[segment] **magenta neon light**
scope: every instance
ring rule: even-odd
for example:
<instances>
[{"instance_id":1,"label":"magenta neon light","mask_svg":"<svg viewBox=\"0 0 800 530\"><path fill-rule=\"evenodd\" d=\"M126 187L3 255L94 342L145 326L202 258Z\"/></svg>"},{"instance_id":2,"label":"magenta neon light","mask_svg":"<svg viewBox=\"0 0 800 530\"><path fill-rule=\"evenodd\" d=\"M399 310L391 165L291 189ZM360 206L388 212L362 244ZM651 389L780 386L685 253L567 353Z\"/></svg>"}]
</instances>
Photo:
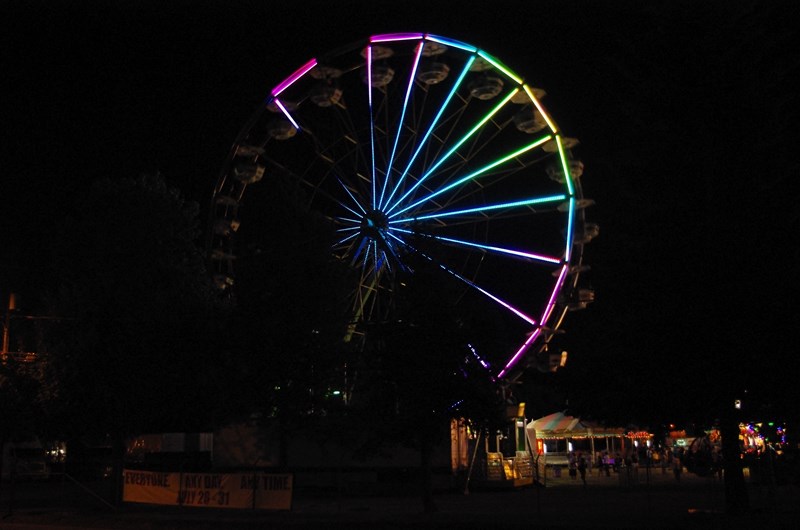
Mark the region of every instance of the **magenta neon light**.
<instances>
[{"instance_id":1,"label":"magenta neon light","mask_svg":"<svg viewBox=\"0 0 800 530\"><path fill-rule=\"evenodd\" d=\"M430 261L438 265L441 269L480 292L500 305L504 307L516 315L523 320L534 326L538 325L536 320L504 301L480 287L476 284L441 264L436 262L429 256L423 253L419 253L424 257ZM404 245L418 252L419 251L395 235L390 232L388 234L399 241Z\"/></svg>"},{"instance_id":2,"label":"magenta neon light","mask_svg":"<svg viewBox=\"0 0 800 530\"><path fill-rule=\"evenodd\" d=\"M370 37L370 42L374 43L381 42L401 41L408 40L414 40L423 38L423 34L419 33L394 33L390 34L376 35Z\"/></svg>"},{"instance_id":3,"label":"magenta neon light","mask_svg":"<svg viewBox=\"0 0 800 530\"><path fill-rule=\"evenodd\" d=\"M542 327L537 327L531 334L529 337L512 357L503 369L499 372L497 377L500 378L504 377L513 366L518 362L522 355L538 337L541 333Z\"/></svg>"},{"instance_id":4,"label":"magenta neon light","mask_svg":"<svg viewBox=\"0 0 800 530\"><path fill-rule=\"evenodd\" d=\"M374 127L372 77L372 45L367 45L367 75L368 97L370 116L370 130L371 152L371 174L372 196L372 210L376 209L377 204L376 189L376 184L375 179L376 175L375 160L375 142Z\"/></svg>"},{"instance_id":5,"label":"magenta neon light","mask_svg":"<svg viewBox=\"0 0 800 530\"><path fill-rule=\"evenodd\" d=\"M534 260L541 261L557 265L561 263L560 259L533 253L477 243L441 236L423 233L416 233L421 236L433 239L488 251L516 256ZM396 230L400 232L412 235L416 234L412 231L395 227L390 227L391 230Z\"/></svg>"},{"instance_id":6,"label":"magenta neon light","mask_svg":"<svg viewBox=\"0 0 800 530\"><path fill-rule=\"evenodd\" d=\"M552 313L555 303L556 298L561 289L565 277L569 269L569 264L565 263L562 268L552 293L541 319L542 324L546 323Z\"/></svg>"},{"instance_id":7,"label":"magenta neon light","mask_svg":"<svg viewBox=\"0 0 800 530\"><path fill-rule=\"evenodd\" d=\"M276 97L300 78L317 65L317 60L313 58L305 64L274 88L271 91L272 96Z\"/></svg>"}]
</instances>

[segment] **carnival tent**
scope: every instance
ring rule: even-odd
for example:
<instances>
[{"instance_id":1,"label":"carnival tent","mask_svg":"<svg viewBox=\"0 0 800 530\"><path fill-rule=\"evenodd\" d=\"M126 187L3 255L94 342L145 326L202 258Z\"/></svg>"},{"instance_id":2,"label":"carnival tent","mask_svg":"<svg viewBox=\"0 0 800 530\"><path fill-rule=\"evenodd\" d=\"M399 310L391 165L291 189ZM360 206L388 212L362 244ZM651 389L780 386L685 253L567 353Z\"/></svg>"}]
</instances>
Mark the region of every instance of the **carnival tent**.
<instances>
[{"instance_id":1,"label":"carnival tent","mask_svg":"<svg viewBox=\"0 0 800 530\"><path fill-rule=\"evenodd\" d=\"M612 447L614 438L619 440L617 447L622 447L625 430L621 428L603 426L598 423L583 420L567 415L563 412L556 412L529 422L526 426L526 434L531 448L538 448L537 440L569 440L583 438L590 439L593 454L594 452L594 439L599 438L606 438L605 444L608 448L608 439L612 439Z\"/></svg>"},{"instance_id":2,"label":"carnival tent","mask_svg":"<svg viewBox=\"0 0 800 530\"><path fill-rule=\"evenodd\" d=\"M578 437L623 437L625 432L623 428L606 427L594 422L586 421L567 415L563 412L557 412L529 422L526 427L526 433L530 439L538 438L545 439L571 438Z\"/></svg>"}]
</instances>

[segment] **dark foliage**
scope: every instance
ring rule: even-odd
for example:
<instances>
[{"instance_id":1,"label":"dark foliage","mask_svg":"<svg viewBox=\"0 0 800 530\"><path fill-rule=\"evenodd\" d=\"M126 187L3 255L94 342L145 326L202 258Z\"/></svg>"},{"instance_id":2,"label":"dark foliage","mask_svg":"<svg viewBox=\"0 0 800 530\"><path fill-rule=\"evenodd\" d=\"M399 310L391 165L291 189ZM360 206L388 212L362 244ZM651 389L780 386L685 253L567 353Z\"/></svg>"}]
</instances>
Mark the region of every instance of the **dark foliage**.
<instances>
[{"instance_id":1,"label":"dark foliage","mask_svg":"<svg viewBox=\"0 0 800 530\"><path fill-rule=\"evenodd\" d=\"M225 362L223 351L216 349L214 331L217 321L213 295L201 253L194 240L198 237L197 205L185 201L156 174L133 180L99 180L78 203L54 239L52 265L47 300L54 320L43 323L42 352L55 393L50 404L51 423L72 434L107 433L120 436L163 429L196 429L207 424L222 399L218 386Z\"/></svg>"}]
</instances>

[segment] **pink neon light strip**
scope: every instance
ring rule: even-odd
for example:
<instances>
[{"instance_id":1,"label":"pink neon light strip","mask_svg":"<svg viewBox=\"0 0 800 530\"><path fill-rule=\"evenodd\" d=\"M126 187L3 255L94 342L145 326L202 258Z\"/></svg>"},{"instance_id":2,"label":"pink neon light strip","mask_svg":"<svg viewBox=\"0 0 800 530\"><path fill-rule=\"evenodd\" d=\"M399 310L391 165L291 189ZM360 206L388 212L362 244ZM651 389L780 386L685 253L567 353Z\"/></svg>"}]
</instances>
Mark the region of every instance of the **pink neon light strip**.
<instances>
[{"instance_id":1,"label":"pink neon light strip","mask_svg":"<svg viewBox=\"0 0 800 530\"><path fill-rule=\"evenodd\" d=\"M501 378L506 375L513 366L518 362L522 355L531 345L541 333L542 327L537 327L531 335L512 357L497 377ZM541 319L542 324L546 323L552 313L555 303L556 298L561 289L564 280L569 269L569 264L564 264L544 313Z\"/></svg>"},{"instance_id":2,"label":"pink neon light strip","mask_svg":"<svg viewBox=\"0 0 800 530\"><path fill-rule=\"evenodd\" d=\"M437 262L429 256L420 252L421 255L433 263L437 265L443 270L468 285L475 289L494 301L507 309L519 317L533 326L538 326L536 320L487 291L471 281L452 270ZM415 251L419 252L418 250L390 232L387 234L395 239L405 246Z\"/></svg>"},{"instance_id":3,"label":"pink neon light strip","mask_svg":"<svg viewBox=\"0 0 800 530\"><path fill-rule=\"evenodd\" d=\"M544 325L546 323L552 313L555 303L556 298L561 289L565 277L569 269L569 264L567 263L563 265L563 266L551 295L548 303L542 316L541 321Z\"/></svg>"},{"instance_id":4,"label":"pink neon light strip","mask_svg":"<svg viewBox=\"0 0 800 530\"><path fill-rule=\"evenodd\" d=\"M376 209L377 205L376 186L375 177L376 173L375 162L375 140L374 129L372 77L372 44L367 47L367 55L366 59L367 63L367 76L368 98L370 117L370 132L371 154L371 174L372 196L372 210Z\"/></svg>"},{"instance_id":5,"label":"pink neon light strip","mask_svg":"<svg viewBox=\"0 0 800 530\"><path fill-rule=\"evenodd\" d=\"M300 78L317 65L317 59L312 59L301 67L281 83L271 90L272 96L276 97Z\"/></svg>"},{"instance_id":6,"label":"pink neon light strip","mask_svg":"<svg viewBox=\"0 0 800 530\"><path fill-rule=\"evenodd\" d=\"M530 337L526 340L503 369L499 372L497 377L500 378L504 377L514 365L518 362L522 355L531 345L538 337L541 333L542 327L537 327L532 333Z\"/></svg>"},{"instance_id":7,"label":"pink neon light strip","mask_svg":"<svg viewBox=\"0 0 800 530\"><path fill-rule=\"evenodd\" d=\"M419 33L393 33L391 34L375 35L369 38L371 43L382 42L398 41L409 40L414 40L423 38L423 34Z\"/></svg>"}]
</instances>

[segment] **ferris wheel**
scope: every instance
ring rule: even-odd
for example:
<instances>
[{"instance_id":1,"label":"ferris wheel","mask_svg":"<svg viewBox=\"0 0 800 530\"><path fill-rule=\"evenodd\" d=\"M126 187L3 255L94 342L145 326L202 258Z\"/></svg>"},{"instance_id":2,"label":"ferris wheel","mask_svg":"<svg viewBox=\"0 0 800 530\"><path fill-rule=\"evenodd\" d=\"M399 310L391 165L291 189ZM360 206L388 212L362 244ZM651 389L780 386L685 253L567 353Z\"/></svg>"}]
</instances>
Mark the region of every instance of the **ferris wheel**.
<instances>
[{"instance_id":1,"label":"ferris wheel","mask_svg":"<svg viewBox=\"0 0 800 530\"><path fill-rule=\"evenodd\" d=\"M350 298L351 322L344 340L359 340L369 323L390 320L399 285L422 266L439 271L444 281L458 283L467 295L482 300L486 311L507 322L507 348L490 354L493 376L508 379L525 367L524 359L546 347L568 310L582 307L593 299L592 291L577 288L584 244L597 233L597 226L584 220L584 208L592 203L581 192L582 163L571 156L577 140L564 136L542 102L544 94L483 49L463 42L431 34L401 33L376 35L354 45L311 59L274 87L238 135L214 191L209 254L216 284L224 290L234 285L240 208L251 186L269 186L277 179L289 179L302 188L304 205L324 218L336 235L330 243L331 255L350 266L356 278Z\"/></svg>"}]
</instances>

